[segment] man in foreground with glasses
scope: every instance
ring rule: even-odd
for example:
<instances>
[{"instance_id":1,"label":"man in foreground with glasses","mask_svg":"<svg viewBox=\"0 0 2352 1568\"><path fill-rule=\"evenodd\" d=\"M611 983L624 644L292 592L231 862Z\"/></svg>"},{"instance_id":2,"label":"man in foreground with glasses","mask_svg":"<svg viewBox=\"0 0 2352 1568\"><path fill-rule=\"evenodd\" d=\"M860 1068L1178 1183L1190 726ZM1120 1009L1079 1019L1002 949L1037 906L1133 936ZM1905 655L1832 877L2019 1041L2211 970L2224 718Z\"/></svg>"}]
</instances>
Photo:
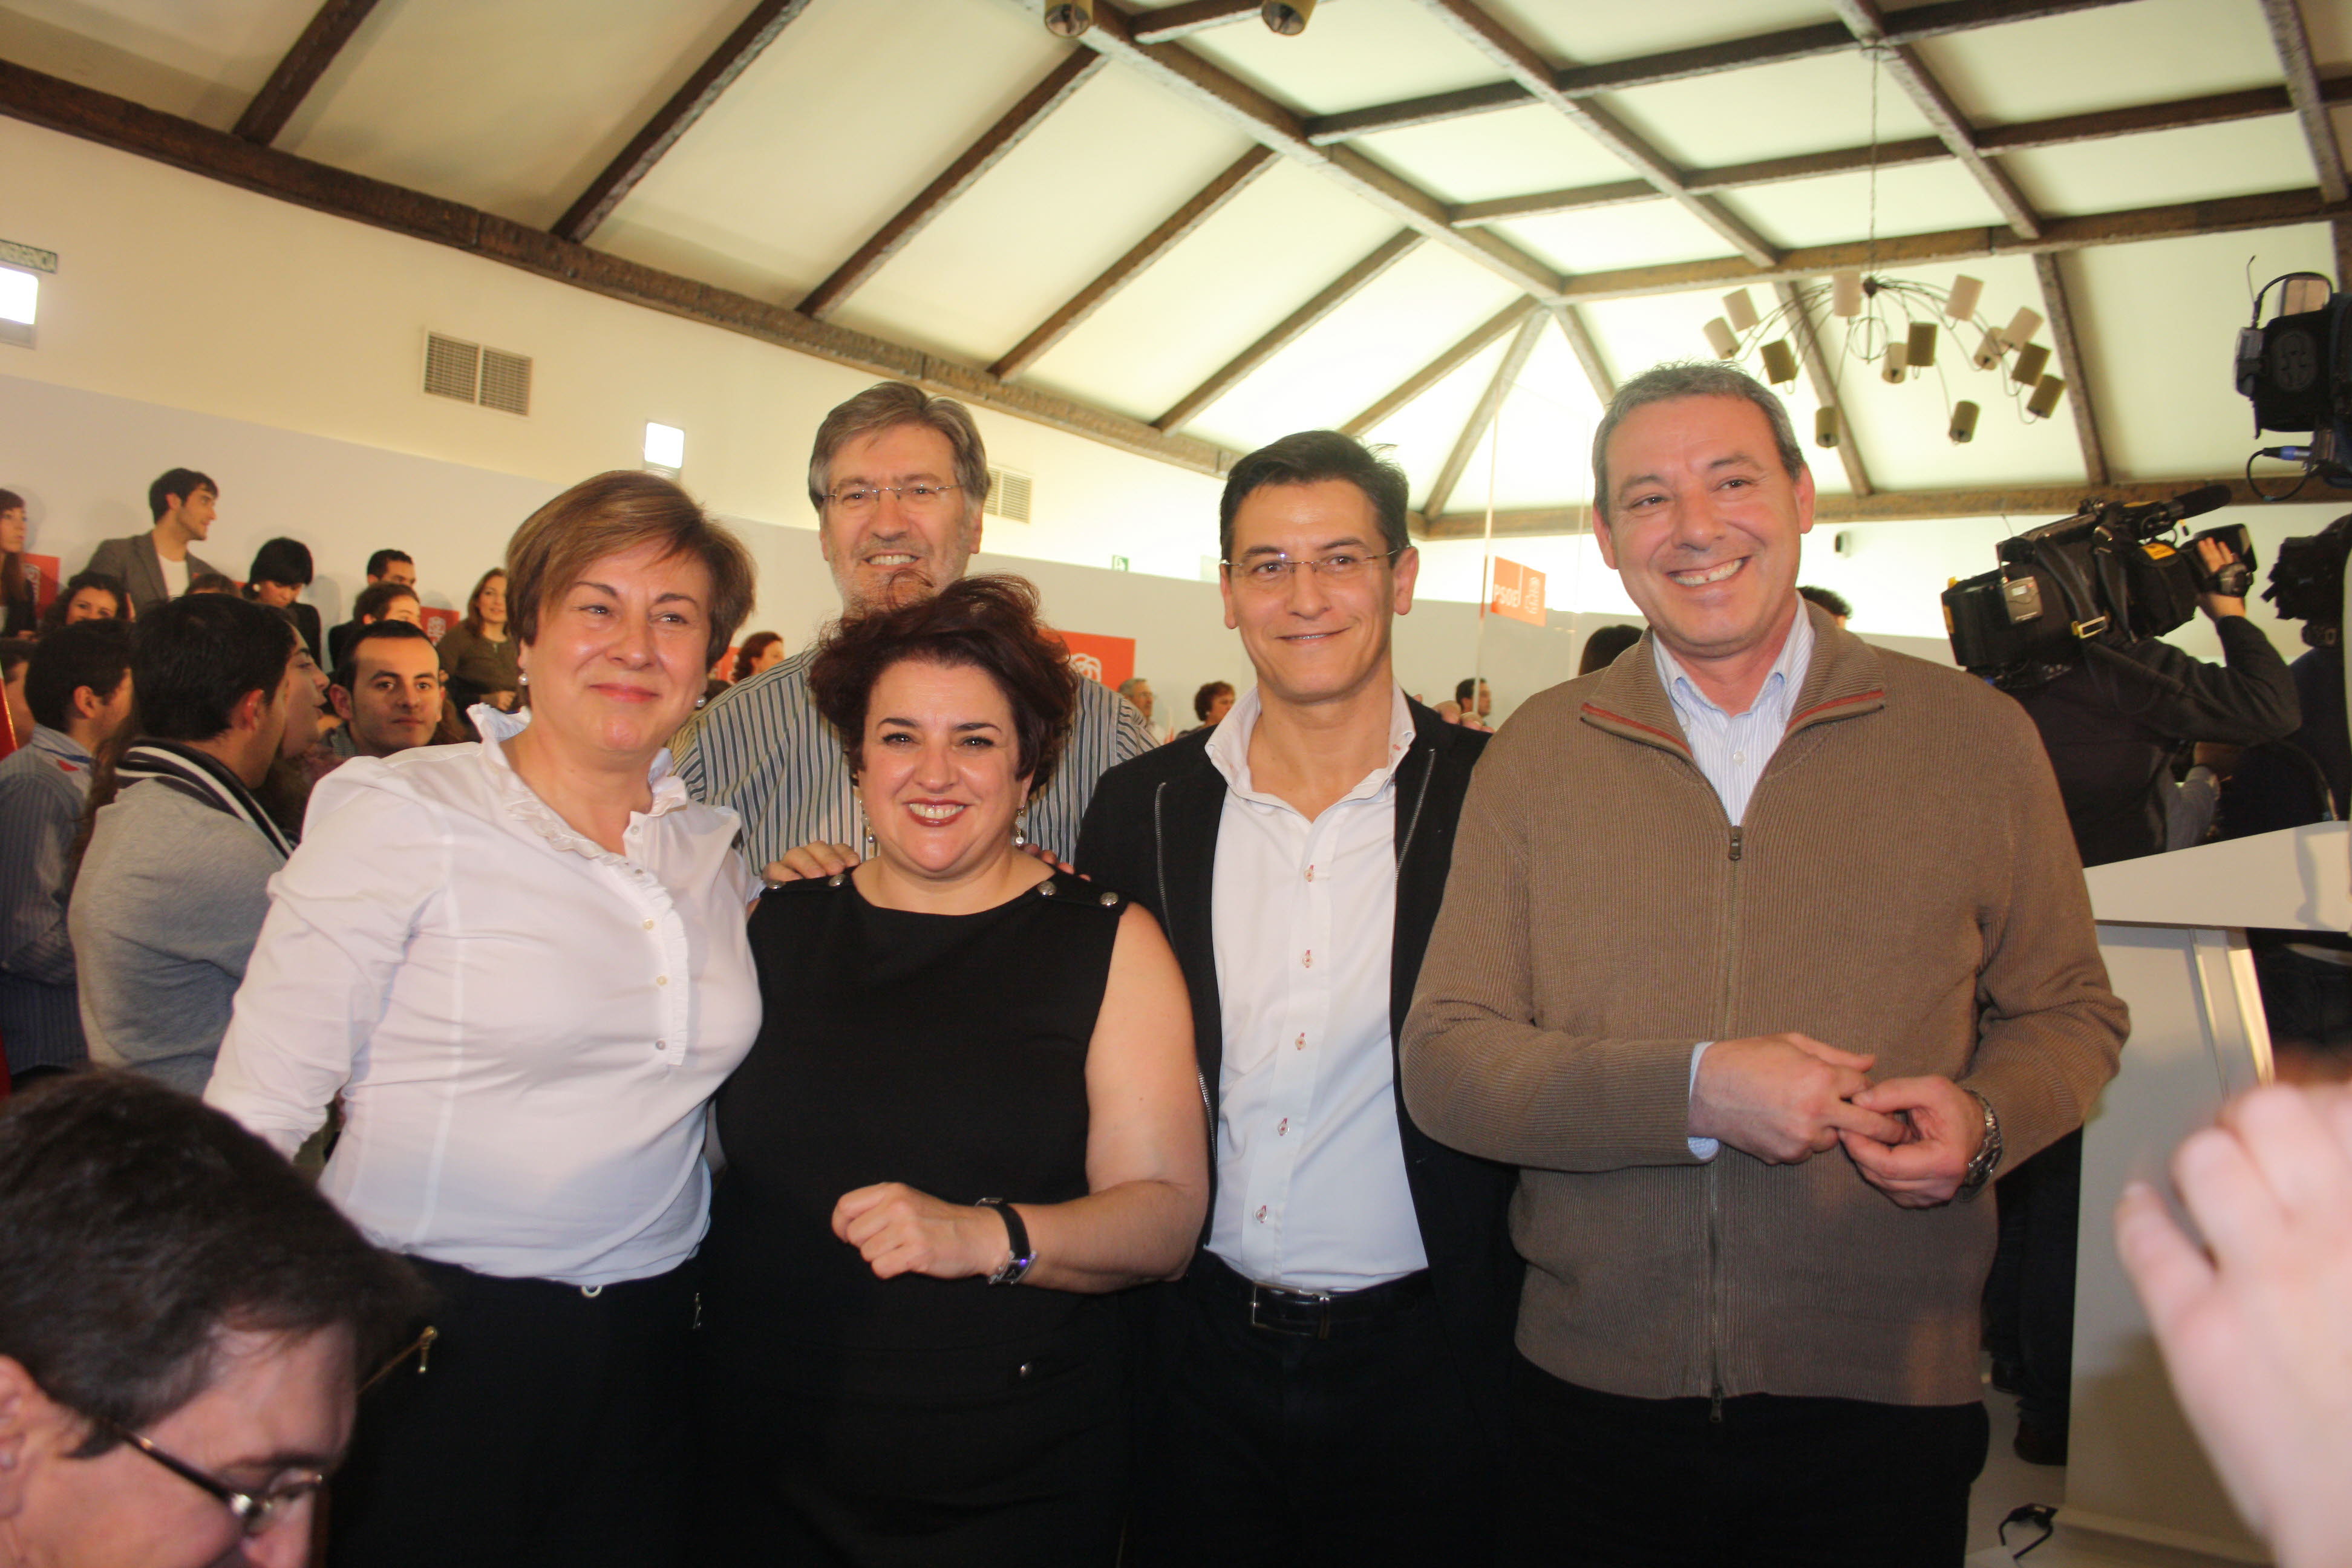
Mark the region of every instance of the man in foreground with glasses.
<instances>
[{"instance_id":1,"label":"man in foreground with glasses","mask_svg":"<svg viewBox=\"0 0 2352 1568\"><path fill-rule=\"evenodd\" d=\"M1139 1498L1129 1539L1145 1568L1240 1561L1297 1564L1487 1561L1517 1270L1504 1232L1511 1171L1436 1145L1406 1120L1396 1089L1394 1047L1448 871L1455 816L1485 740L1407 700L1391 670L1391 617L1410 611L1419 561L1406 531L1407 477L1345 435L1318 430L1287 437L1236 463L1221 500L1223 605L1258 677L1222 721L1106 774L1087 815L1076 861L1084 873L1147 904L1170 935L1189 984L1202 1085L1214 1108L1214 1194L1201 1246L1185 1278L1138 1299L1147 1327L1139 1407Z\"/></svg>"},{"instance_id":2,"label":"man in foreground with glasses","mask_svg":"<svg viewBox=\"0 0 2352 1568\"><path fill-rule=\"evenodd\" d=\"M820 517L820 547L835 580L845 616L881 606L911 591L932 594L963 576L979 542L990 476L983 445L968 409L954 400L929 396L909 383L878 383L830 412L816 433L809 471L809 496ZM788 850L807 847L792 864L803 874L834 874L854 865L863 838L855 790L840 742L819 715L807 683L814 647L729 688L685 727L673 743L674 769L696 799L739 812L745 853L755 868L781 860ZM1107 768L1152 748L1148 728L1137 708L1097 681L1081 681L1079 704L1052 782L1026 807L1024 837L1066 862L1097 779Z\"/></svg>"},{"instance_id":3,"label":"man in foreground with glasses","mask_svg":"<svg viewBox=\"0 0 2352 1568\"><path fill-rule=\"evenodd\" d=\"M404 1264L373 1247L274 1150L191 1097L129 1074L80 1074L16 1100L0 1111L0 1567L190 1568L232 1562L289 1568L308 1561L314 1498L349 1442L360 1372L379 1359L421 1310L421 1290Z\"/></svg>"}]
</instances>

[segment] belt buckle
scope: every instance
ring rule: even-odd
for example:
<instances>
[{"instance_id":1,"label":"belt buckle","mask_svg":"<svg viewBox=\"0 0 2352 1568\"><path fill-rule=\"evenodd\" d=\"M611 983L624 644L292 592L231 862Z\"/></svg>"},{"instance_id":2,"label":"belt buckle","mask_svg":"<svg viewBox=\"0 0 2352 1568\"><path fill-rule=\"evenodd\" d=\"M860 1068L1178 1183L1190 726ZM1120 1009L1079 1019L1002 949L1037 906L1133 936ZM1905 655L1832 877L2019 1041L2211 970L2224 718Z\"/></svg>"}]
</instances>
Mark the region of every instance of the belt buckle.
<instances>
[{"instance_id":1,"label":"belt buckle","mask_svg":"<svg viewBox=\"0 0 2352 1568\"><path fill-rule=\"evenodd\" d=\"M1330 1310L1334 1299L1329 1293L1292 1291L1285 1288L1266 1286L1252 1281L1249 1306L1249 1323L1252 1328L1267 1331L1292 1333L1303 1332L1260 1321L1261 1291L1276 1291L1283 1295L1300 1299L1294 1304L1304 1305L1311 1302L1318 1314L1313 1337L1327 1341L1330 1336Z\"/></svg>"}]
</instances>

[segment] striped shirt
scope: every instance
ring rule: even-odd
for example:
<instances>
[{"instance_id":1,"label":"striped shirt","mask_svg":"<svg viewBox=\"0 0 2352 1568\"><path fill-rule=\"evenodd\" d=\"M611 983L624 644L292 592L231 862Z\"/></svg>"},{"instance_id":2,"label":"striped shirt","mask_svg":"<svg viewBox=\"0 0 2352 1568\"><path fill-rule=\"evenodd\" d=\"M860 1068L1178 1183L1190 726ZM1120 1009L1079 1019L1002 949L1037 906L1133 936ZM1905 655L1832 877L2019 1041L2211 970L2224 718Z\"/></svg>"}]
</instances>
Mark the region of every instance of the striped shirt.
<instances>
[{"instance_id":1,"label":"striped shirt","mask_svg":"<svg viewBox=\"0 0 2352 1568\"><path fill-rule=\"evenodd\" d=\"M778 859L787 849L815 841L861 846L863 835L858 804L841 740L815 708L806 673L814 653L811 648L733 685L688 722L673 742L673 768L697 800L734 809L742 819L741 847L755 869ZM1080 679L1076 714L1055 773L1045 790L1030 797L1025 834L1066 864L1075 853L1082 818L1101 773L1151 749L1145 721L1132 703L1096 681Z\"/></svg>"}]
</instances>

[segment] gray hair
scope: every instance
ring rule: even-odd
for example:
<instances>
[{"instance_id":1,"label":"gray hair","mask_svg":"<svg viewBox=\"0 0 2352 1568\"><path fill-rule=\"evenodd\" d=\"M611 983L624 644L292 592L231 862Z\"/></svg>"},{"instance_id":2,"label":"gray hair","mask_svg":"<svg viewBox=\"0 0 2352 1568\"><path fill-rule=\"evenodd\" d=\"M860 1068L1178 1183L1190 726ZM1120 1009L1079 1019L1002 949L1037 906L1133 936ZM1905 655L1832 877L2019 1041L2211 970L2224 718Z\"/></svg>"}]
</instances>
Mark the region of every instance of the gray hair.
<instances>
[{"instance_id":1,"label":"gray hair","mask_svg":"<svg viewBox=\"0 0 2352 1568\"><path fill-rule=\"evenodd\" d=\"M830 463L841 447L851 441L901 426L921 426L936 431L948 440L953 455L955 481L964 492L971 515L976 516L983 506L991 483L983 442L966 405L950 398L930 396L910 383L880 382L834 408L821 424L813 447L808 477L809 498L821 516L830 491Z\"/></svg>"},{"instance_id":2,"label":"gray hair","mask_svg":"<svg viewBox=\"0 0 2352 1568\"><path fill-rule=\"evenodd\" d=\"M1610 437L1623 420L1643 406L1689 397L1733 397L1746 400L1761 409L1771 429L1780 461L1792 481L1808 468L1787 409L1777 395L1741 370L1723 361L1682 361L1658 364L1620 387L1594 433L1591 455L1594 486L1592 503L1595 514L1605 521L1611 494L1605 453Z\"/></svg>"}]
</instances>

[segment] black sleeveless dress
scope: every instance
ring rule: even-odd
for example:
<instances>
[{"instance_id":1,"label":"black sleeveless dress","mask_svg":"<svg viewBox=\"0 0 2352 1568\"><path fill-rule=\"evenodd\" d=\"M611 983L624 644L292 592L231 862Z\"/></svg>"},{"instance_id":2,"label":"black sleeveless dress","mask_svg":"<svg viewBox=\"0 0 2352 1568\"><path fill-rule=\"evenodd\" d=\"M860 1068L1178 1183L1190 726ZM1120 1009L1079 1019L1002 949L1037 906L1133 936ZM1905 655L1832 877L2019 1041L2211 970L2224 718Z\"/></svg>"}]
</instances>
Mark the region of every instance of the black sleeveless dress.
<instances>
[{"instance_id":1,"label":"black sleeveless dress","mask_svg":"<svg viewBox=\"0 0 2352 1568\"><path fill-rule=\"evenodd\" d=\"M1125 899L1059 875L995 910L951 917L872 907L847 878L792 883L765 894L749 928L765 1006L762 1033L716 1102L726 1166L703 1253L700 1563L1111 1563L1125 1500L1120 1362L1112 1300L1045 1289L907 1276L883 1281L830 1227L842 1194L894 1180L952 1204L990 1196L1043 1205L1086 1195L1087 1059Z\"/></svg>"}]
</instances>

